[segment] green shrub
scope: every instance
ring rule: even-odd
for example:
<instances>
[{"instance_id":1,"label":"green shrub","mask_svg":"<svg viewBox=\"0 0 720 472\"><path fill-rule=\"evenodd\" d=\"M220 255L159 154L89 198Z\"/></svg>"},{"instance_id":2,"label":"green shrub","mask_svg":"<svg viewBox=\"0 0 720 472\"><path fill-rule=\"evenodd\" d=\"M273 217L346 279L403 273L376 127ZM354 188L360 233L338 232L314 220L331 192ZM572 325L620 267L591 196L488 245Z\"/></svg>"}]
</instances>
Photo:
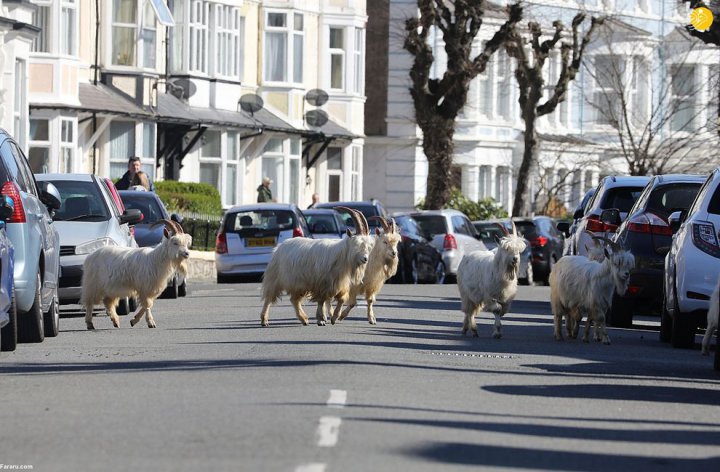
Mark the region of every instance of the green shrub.
<instances>
[{"instance_id":1,"label":"green shrub","mask_svg":"<svg viewBox=\"0 0 720 472\"><path fill-rule=\"evenodd\" d=\"M182 182L169 180L154 182L155 190L158 195L165 204L170 212L188 212L209 214L222 215L222 208L220 195L218 189L209 184L203 183Z\"/></svg>"},{"instance_id":2,"label":"green shrub","mask_svg":"<svg viewBox=\"0 0 720 472\"><path fill-rule=\"evenodd\" d=\"M451 189L450 198L446 205L446 208L455 209L462 212L472 221L496 218L504 218L508 216L507 211L503 208L492 198L488 197L478 201L472 201L465 196L460 189L455 187ZM418 209L424 209L424 198L417 206Z\"/></svg>"}]
</instances>

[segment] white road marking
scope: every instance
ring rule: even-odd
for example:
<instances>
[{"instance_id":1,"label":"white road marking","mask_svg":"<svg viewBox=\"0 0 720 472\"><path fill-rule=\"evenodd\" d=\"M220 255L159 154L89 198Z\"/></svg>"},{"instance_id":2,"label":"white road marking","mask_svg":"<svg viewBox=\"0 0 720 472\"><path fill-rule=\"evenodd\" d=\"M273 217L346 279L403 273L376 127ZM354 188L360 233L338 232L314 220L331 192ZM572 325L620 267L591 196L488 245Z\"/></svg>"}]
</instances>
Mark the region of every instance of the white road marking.
<instances>
[{"instance_id":1,"label":"white road marking","mask_svg":"<svg viewBox=\"0 0 720 472\"><path fill-rule=\"evenodd\" d=\"M330 395L327 401L327 406L333 408L344 408L347 400L347 392L344 390L330 390Z\"/></svg>"},{"instance_id":2,"label":"white road marking","mask_svg":"<svg viewBox=\"0 0 720 472\"><path fill-rule=\"evenodd\" d=\"M341 418L337 417L325 416L320 418L317 432L318 442L318 446L323 447L333 447L338 443L339 429L341 422Z\"/></svg>"},{"instance_id":3,"label":"white road marking","mask_svg":"<svg viewBox=\"0 0 720 472\"><path fill-rule=\"evenodd\" d=\"M312 464L307 464L299 466L295 469L295 472L325 472L326 468L326 464L320 463L310 463Z\"/></svg>"}]
</instances>

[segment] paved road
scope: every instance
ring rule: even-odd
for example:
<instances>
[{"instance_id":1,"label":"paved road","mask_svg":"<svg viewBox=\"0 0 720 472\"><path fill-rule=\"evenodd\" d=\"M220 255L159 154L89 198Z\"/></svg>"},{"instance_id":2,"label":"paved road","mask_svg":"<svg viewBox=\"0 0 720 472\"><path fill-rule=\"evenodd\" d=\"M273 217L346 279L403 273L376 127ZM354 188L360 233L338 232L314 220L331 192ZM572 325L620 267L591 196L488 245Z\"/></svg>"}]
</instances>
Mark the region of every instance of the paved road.
<instances>
[{"instance_id":1,"label":"paved road","mask_svg":"<svg viewBox=\"0 0 720 472\"><path fill-rule=\"evenodd\" d=\"M24 345L0 358L0 464L32 465L34 471L369 471L419 471L460 470L466 467L563 470L717 470L720 460L720 375L698 350L675 350L658 342L657 319L646 318L644 329L610 331L612 346L553 340L547 287L523 287L506 320L503 340L492 339L490 315L481 316L478 338L460 336L461 320L456 286L386 286L377 305L378 326L366 323L362 306L339 326L300 326L286 300L270 311L270 328L259 327L259 284L193 285L186 299L158 301L154 310L158 329L150 330L143 323L131 329L126 316L121 329L113 329L107 316L95 319L96 332L86 332L82 317L63 317L60 335L39 345ZM78 307L63 307L66 316Z\"/></svg>"}]
</instances>

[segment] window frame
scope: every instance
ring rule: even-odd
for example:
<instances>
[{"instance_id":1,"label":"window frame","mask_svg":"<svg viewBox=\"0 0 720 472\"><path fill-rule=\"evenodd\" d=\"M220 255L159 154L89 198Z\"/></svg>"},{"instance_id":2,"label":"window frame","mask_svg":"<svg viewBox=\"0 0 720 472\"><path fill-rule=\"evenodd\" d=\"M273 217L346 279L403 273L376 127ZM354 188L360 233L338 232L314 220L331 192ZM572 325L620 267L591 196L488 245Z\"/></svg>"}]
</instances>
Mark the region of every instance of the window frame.
<instances>
[{"instance_id":1,"label":"window frame","mask_svg":"<svg viewBox=\"0 0 720 472\"><path fill-rule=\"evenodd\" d=\"M267 59L268 49L267 34L277 34L281 33L285 35L285 64L281 69L285 75L279 80L272 80L267 77L269 70L264 66L262 72L262 84L288 86L302 84L304 75L304 68L301 69L299 81L295 75L296 71L294 58L295 54L295 43L297 38L302 38L302 56L304 59L305 53L305 14L291 9L274 9L266 9L263 11L262 48L262 56L263 64L271 64ZM281 14L285 15L285 26L269 26L269 19L271 14ZM298 16L302 18L302 29L298 30L295 27L295 20ZM302 67L304 61L301 61L300 66Z\"/></svg>"}]
</instances>

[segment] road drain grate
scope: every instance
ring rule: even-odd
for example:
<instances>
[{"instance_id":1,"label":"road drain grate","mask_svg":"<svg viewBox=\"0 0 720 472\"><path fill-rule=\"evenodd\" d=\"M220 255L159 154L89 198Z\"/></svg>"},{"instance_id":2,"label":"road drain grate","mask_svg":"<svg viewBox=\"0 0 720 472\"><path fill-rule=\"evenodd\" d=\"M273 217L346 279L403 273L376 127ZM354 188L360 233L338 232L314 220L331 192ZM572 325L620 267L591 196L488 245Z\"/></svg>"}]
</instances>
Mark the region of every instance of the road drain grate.
<instances>
[{"instance_id":1,"label":"road drain grate","mask_svg":"<svg viewBox=\"0 0 720 472\"><path fill-rule=\"evenodd\" d=\"M430 352L430 355L438 356L459 357L489 358L496 359L513 359L517 357L510 355L492 354L474 353L451 352Z\"/></svg>"}]
</instances>

